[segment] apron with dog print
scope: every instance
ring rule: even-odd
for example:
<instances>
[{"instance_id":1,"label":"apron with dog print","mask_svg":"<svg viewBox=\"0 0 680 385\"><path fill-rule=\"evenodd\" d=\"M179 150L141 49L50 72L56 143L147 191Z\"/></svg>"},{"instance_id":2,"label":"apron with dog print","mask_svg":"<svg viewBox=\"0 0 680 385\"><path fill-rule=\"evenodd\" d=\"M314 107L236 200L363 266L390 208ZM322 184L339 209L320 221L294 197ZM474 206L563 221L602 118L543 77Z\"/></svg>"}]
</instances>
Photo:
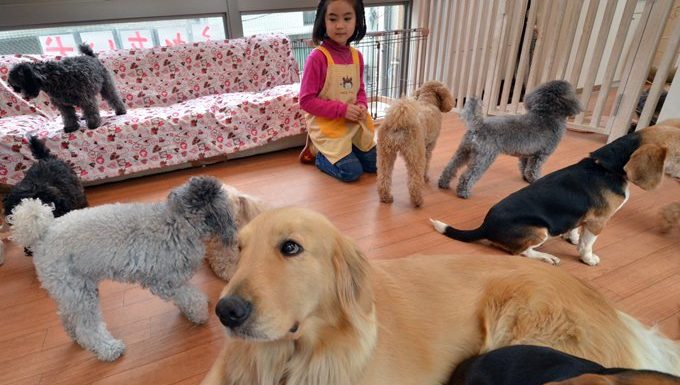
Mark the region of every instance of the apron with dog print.
<instances>
[{"instance_id":1,"label":"apron with dog print","mask_svg":"<svg viewBox=\"0 0 680 385\"><path fill-rule=\"evenodd\" d=\"M307 112L306 117L308 134L316 148L333 164L351 153L353 144L361 151L366 152L375 146L374 135L374 123L369 113L366 120L361 122L353 122L342 117L334 119L311 115ZM318 97L325 100L335 100L354 105L360 86L360 63L357 49L351 48L352 58L352 64L335 64L328 50L324 47L316 47L326 57L328 66L324 85Z\"/></svg>"}]
</instances>

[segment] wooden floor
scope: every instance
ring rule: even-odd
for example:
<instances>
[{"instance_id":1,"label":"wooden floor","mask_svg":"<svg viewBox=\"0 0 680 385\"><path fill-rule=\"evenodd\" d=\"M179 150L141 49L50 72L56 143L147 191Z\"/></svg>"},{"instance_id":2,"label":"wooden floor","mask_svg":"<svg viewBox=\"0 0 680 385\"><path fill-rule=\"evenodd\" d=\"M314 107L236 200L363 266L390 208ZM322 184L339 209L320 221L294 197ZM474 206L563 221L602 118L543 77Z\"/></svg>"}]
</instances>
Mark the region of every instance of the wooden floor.
<instances>
[{"instance_id":1,"label":"wooden floor","mask_svg":"<svg viewBox=\"0 0 680 385\"><path fill-rule=\"evenodd\" d=\"M212 175L244 191L261 197L275 205L297 205L309 207L325 214L346 234L355 239L370 258L396 258L415 253L465 253L479 255L504 253L482 245L460 243L435 233L427 219L433 217L463 228L476 227L492 204L525 185L519 175L516 158L501 156L475 187L469 200L458 199L451 191L438 190L436 180L461 138L464 128L456 114L449 114L433 158L424 208L415 209L410 206L405 186L404 163L397 162L394 185L395 202L391 205L381 204L377 197L375 175L365 175L355 184L344 184L324 175L313 166L301 165L297 160L298 148L214 165L89 188L87 192L92 205L112 202L153 201L164 199L169 190L197 174ZM213 315L207 325L194 326L182 317L175 307L134 286L105 282L99 288L105 318L113 334L127 344L125 356L113 363L102 363L70 341L59 322L54 303L39 286L31 261L15 245L9 245L5 264L0 271L0 384L187 384L198 384L208 369L222 343L223 333L217 318ZM655 227L659 208L680 198L680 184L667 179L659 190L646 193L634 186L629 202L616 214L594 246L602 261L598 267L591 267L579 263L575 246L559 239L550 240L541 248L562 258L562 265L554 268L568 270L597 288L618 307L650 325L658 324L660 330L672 338L680 339L680 237L678 233L660 234ZM573 163L604 143L604 136L569 132L544 168L546 173ZM208 294L213 305L223 285L204 264L192 280Z\"/></svg>"}]
</instances>

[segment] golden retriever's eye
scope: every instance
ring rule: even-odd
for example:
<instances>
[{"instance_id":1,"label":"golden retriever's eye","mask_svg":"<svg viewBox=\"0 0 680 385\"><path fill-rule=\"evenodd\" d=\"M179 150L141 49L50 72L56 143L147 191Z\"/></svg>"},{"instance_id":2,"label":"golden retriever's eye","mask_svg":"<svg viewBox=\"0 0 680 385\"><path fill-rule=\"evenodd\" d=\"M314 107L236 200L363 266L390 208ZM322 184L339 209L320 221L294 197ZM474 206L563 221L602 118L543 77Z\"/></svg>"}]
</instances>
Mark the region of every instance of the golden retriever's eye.
<instances>
[{"instance_id":1,"label":"golden retriever's eye","mask_svg":"<svg viewBox=\"0 0 680 385\"><path fill-rule=\"evenodd\" d=\"M294 241L290 240L286 240L281 244L280 249L281 252L283 256L290 257L295 256L300 254L303 250L302 246L297 243Z\"/></svg>"}]
</instances>

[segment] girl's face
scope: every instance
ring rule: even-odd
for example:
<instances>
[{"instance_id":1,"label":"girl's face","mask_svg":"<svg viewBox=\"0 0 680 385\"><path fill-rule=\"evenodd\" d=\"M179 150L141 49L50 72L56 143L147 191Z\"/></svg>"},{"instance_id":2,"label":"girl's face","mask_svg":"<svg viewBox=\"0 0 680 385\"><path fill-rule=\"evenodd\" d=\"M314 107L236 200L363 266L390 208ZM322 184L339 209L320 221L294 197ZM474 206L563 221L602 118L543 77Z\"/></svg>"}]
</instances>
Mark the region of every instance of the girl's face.
<instances>
[{"instance_id":1,"label":"girl's face","mask_svg":"<svg viewBox=\"0 0 680 385\"><path fill-rule=\"evenodd\" d=\"M341 45L346 45L348 40L355 33L356 17L352 2L345 0L332 0L328 5L325 16L325 22L326 32L330 39Z\"/></svg>"}]
</instances>

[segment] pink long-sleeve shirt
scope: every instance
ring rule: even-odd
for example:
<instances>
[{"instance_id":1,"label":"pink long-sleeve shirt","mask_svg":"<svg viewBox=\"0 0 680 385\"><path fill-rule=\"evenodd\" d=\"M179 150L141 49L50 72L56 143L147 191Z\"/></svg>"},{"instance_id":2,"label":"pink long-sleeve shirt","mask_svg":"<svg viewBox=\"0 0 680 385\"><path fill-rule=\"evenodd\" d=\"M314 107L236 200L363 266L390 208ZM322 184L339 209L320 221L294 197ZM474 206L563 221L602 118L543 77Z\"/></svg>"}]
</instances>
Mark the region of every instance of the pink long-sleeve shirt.
<instances>
[{"instance_id":1,"label":"pink long-sleeve shirt","mask_svg":"<svg viewBox=\"0 0 680 385\"><path fill-rule=\"evenodd\" d=\"M299 101L301 109L313 115L333 119L344 117L347 109L347 104L339 101L322 99L318 97L325 83L328 63L323 53L318 50L313 50L306 60L300 90ZM336 64L352 64L352 54L349 46L343 46L336 43L331 40L325 40L322 44L330 53L333 59ZM360 79L360 87L357 97L357 104L367 106L367 100L365 90L365 86L363 78L364 74L364 68L363 57L359 51Z\"/></svg>"}]
</instances>

